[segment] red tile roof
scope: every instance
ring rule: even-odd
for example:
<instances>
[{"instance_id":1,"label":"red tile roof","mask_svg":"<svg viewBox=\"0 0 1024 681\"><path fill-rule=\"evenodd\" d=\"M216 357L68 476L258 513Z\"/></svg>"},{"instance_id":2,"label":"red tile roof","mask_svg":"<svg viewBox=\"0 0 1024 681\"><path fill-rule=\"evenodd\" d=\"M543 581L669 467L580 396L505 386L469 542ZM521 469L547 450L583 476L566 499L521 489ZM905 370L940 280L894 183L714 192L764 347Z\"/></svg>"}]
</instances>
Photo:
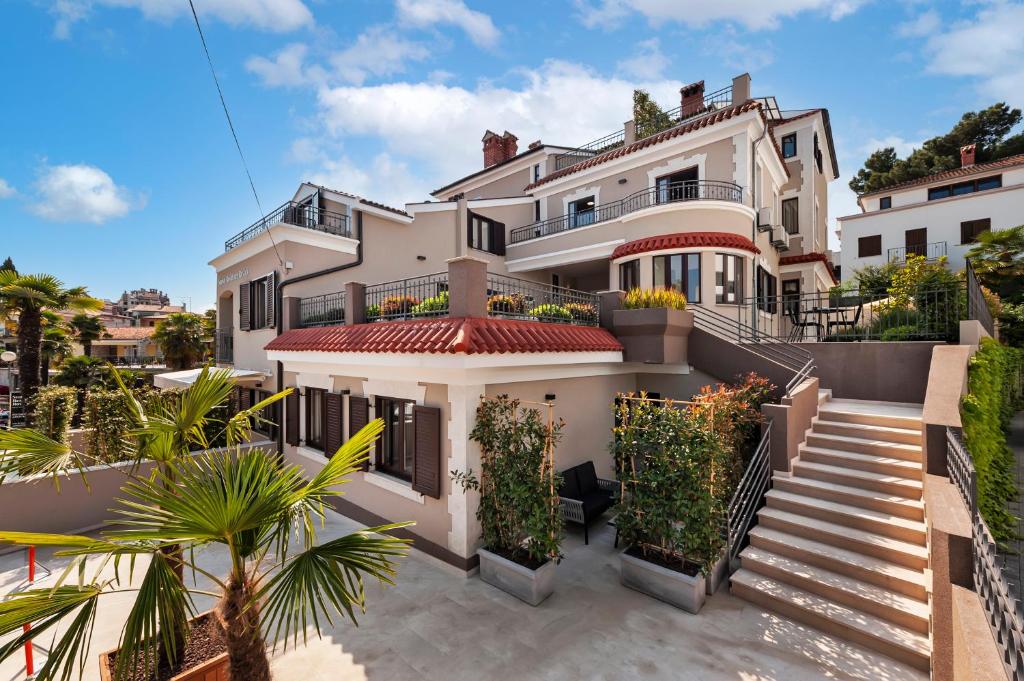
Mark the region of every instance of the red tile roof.
<instances>
[{"instance_id":1,"label":"red tile roof","mask_svg":"<svg viewBox=\"0 0 1024 681\"><path fill-rule=\"evenodd\" d=\"M680 125L657 134L582 161L547 175L525 187L525 192L551 181L607 162L698 129L704 128L750 111L761 111L761 104L751 99L744 103L720 110L715 113L685 124ZM781 150L777 151L781 160Z\"/></svg>"},{"instance_id":2,"label":"red tile roof","mask_svg":"<svg viewBox=\"0 0 1024 681\"><path fill-rule=\"evenodd\" d=\"M111 327L105 329L100 340L141 340L151 337L156 330L156 327Z\"/></svg>"},{"instance_id":3,"label":"red tile roof","mask_svg":"<svg viewBox=\"0 0 1024 681\"><path fill-rule=\"evenodd\" d=\"M825 254L817 252L812 252L798 255L780 257L779 262L779 266L819 262L823 262L826 266L833 281L838 284L839 281L835 274L832 264Z\"/></svg>"},{"instance_id":4,"label":"red tile roof","mask_svg":"<svg viewBox=\"0 0 1024 681\"><path fill-rule=\"evenodd\" d=\"M613 252L611 259L653 251L686 248L733 248L745 250L759 255L760 249L748 238L734 233L716 232L688 232L656 236L635 240L618 246Z\"/></svg>"},{"instance_id":5,"label":"red tile roof","mask_svg":"<svg viewBox=\"0 0 1024 681\"><path fill-rule=\"evenodd\" d=\"M622 346L610 332L603 328L494 318L455 318L445 317L419 320L382 322L343 326L297 329L286 332L269 343L265 350L435 354L492 354L546 352L581 352L622 351Z\"/></svg>"},{"instance_id":6,"label":"red tile roof","mask_svg":"<svg viewBox=\"0 0 1024 681\"><path fill-rule=\"evenodd\" d=\"M960 178L1024 164L1024 154L1018 154L994 161L947 170L923 177L907 181L860 195L862 197L888 193L912 186Z\"/></svg>"}]
</instances>

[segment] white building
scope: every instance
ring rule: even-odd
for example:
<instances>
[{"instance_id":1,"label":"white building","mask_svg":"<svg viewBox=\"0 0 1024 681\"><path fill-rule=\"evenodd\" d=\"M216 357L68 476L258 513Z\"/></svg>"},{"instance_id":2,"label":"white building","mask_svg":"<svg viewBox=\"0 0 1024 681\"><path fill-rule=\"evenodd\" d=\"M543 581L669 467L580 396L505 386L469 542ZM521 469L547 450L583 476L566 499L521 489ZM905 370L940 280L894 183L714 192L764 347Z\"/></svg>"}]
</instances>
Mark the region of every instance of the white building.
<instances>
[{"instance_id":1,"label":"white building","mask_svg":"<svg viewBox=\"0 0 1024 681\"><path fill-rule=\"evenodd\" d=\"M931 259L947 256L950 267L958 271L965 266L965 256L981 231L1007 229L1024 223L1024 154L980 164L974 164L974 145L961 149L961 167L865 194L857 199L863 213L838 218L838 231L841 242L841 275L843 282L852 279L856 271L866 266L905 261L907 254L923 255Z\"/></svg>"}]
</instances>

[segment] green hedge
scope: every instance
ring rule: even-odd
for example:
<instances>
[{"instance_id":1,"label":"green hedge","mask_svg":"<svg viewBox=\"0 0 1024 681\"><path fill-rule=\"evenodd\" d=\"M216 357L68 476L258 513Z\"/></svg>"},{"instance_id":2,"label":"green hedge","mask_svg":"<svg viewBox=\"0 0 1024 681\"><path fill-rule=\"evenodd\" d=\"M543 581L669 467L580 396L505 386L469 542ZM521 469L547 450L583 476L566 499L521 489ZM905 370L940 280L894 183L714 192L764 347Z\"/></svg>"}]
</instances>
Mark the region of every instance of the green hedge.
<instances>
[{"instance_id":1,"label":"green hedge","mask_svg":"<svg viewBox=\"0 0 1024 681\"><path fill-rule=\"evenodd\" d=\"M1007 444L1007 424L1021 401L1018 376L1024 365L1024 350L1004 346L991 339L985 339L971 361L969 369L969 393L962 401L961 409L965 444L970 452L977 472L977 486L979 509L995 539L1001 543L1015 538L1016 518L1008 511L1007 504L1017 496L1013 472L1015 464L1014 456Z\"/></svg>"},{"instance_id":2,"label":"green hedge","mask_svg":"<svg viewBox=\"0 0 1024 681\"><path fill-rule=\"evenodd\" d=\"M39 389L35 397L33 407L33 420L34 428L52 439L70 445L70 427L76 409L77 395L75 388L56 385L48 385Z\"/></svg>"}]
</instances>

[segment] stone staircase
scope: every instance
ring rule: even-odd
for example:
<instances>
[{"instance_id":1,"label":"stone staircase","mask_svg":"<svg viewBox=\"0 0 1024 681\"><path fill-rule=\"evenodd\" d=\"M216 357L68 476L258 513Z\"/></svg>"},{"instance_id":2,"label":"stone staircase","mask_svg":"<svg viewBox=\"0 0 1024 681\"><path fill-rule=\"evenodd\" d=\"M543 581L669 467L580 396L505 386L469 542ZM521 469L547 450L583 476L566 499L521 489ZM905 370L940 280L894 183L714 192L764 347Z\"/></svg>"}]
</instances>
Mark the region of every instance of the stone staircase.
<instances>
[{"instance_id":1,"label":"stone staircase","mask_svg":"<svg viewBox=\"0 0 1024 681\"><path fill-rule=\"evenodd\" d=\"M767 609L874 650L928 672L930 665L930 584L923 492L921 407L917 405L832 399L824 392L818 412L789 474L776 472L756 525L749 533L750 544L741 554L741 568L731 576L732 593Z\"/></svg>"}]
</instances>

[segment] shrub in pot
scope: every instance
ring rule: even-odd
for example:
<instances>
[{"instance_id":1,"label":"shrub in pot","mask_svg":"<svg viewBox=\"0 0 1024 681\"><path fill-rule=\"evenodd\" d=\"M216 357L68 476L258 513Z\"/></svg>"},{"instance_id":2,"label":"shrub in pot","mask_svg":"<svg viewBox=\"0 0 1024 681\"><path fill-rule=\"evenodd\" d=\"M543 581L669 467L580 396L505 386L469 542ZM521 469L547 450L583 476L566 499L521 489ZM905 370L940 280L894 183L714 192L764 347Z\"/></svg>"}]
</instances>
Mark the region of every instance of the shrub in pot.
<instances>
[{"instance_id":1,"label":"shrub in pot","mask_svg":"<svg viewBox=\"0 0 1024 681\"><path fill-rule=\"evenodd\" d=\"M562 522L557 491L560 482L554 468L554 452L563 424L552 420L550 410L545 418L538 409L521 407L521 401L502 395L495 398L483 400L477 410L476 423L469 437L481 447L481 469L478 477L472 470L451 472L453 480L464 488L479 491L480 499L477 517L482 527L481 578L536 606L553 591L554 566L561 557Z\"/></svg>"},{"instance_id":2,"label":"shrub in pot","mask_svg":"<svg viewBox=\"0 0 1024 681\"><path fill-rule=\"evenodd\" d=\"M599 318L599 314L597 309L593 304L573 302L567 303L563 306L570 314L574 321L583 324L596 324Z\"/></svg>"},{"instance_id":3,"label":"shrub in pot","mask_svg":"<svg viewBox=\"0 0 1024 681\"><path fill-rule=\"evenodd\" d=\"M541 321L552 322L572 322L573 318L569 309L562 305L548 303L536 306L529 310L528 315Z\"/></svg>"},{"instance_id":4,"label":"shrub in pot","mask_svg":"<svg viewBox=\"0 0 1024 681\"><path fill-rule=\"evenodd\" d=\"M526 313L526 303L522 294L517 293L511 294L494 294L489 297L487 303L488 312L499 314L521 315Z\"/></svg>"},{"instance_id":5,"label":"shrub in pot","mask_svg":"<svg viewBox=\"0 0 1024 681\"><path fill-rule=\"evenodd\" d=\"M686 295L673 289L655 288L657 289L634 288L627 292L623 299L622 309L649 309L662 308L680 310L685 310L687 306Z\"/></svg>"},{"instance_id":6,"label":"shrub in pot","mask_svg":"<svg viewBox=\"0 0 1024 681\"><path fill-rule=\"evenodd\" d=\"M613 311L612 320L615 334L623 345L625 361L664 364L684 364L687 359L688 338L693 327L693 313L686 311L687 303L685 295L672 289L636 289L629 290L623 299L621 308Z\"/></svg>"},{"instance_id":7,"label":"shrub in pot","mask_svg":"<svg viewBox=\"0 0 1024 681\"><path fill-rule=\"evenodd\" d=\"M412 316L429 316L449 310L449 291L444 291L436 296L427 298L416 304L411 309Z\"/></svg>"},{"instance_id":8,"label":"shrub in pot","mask_svg":"<svg viewBox=\"0 0 1024 681\"><path fill-rule=\"evenodd\" d=\"M77 392L75 388L58 385L50 385L39 388L34 399L32 423L36 429L52 439L66 445L70 443L70 432L71 424L75 414L77 402Z\"/></svg>"},{"instance_id":9,"label":"shrub in pot","mask_svg":"<svg viewBox=\"0 0 1024 681\"><path fill-rule=\"evenodd\" d=\"M379 305L379 315L383 317L392 317L410 314L415 306L419 304L420 300L414 296L404 295L396 295L384 298Z\"/></svg>"}]
</instances>

